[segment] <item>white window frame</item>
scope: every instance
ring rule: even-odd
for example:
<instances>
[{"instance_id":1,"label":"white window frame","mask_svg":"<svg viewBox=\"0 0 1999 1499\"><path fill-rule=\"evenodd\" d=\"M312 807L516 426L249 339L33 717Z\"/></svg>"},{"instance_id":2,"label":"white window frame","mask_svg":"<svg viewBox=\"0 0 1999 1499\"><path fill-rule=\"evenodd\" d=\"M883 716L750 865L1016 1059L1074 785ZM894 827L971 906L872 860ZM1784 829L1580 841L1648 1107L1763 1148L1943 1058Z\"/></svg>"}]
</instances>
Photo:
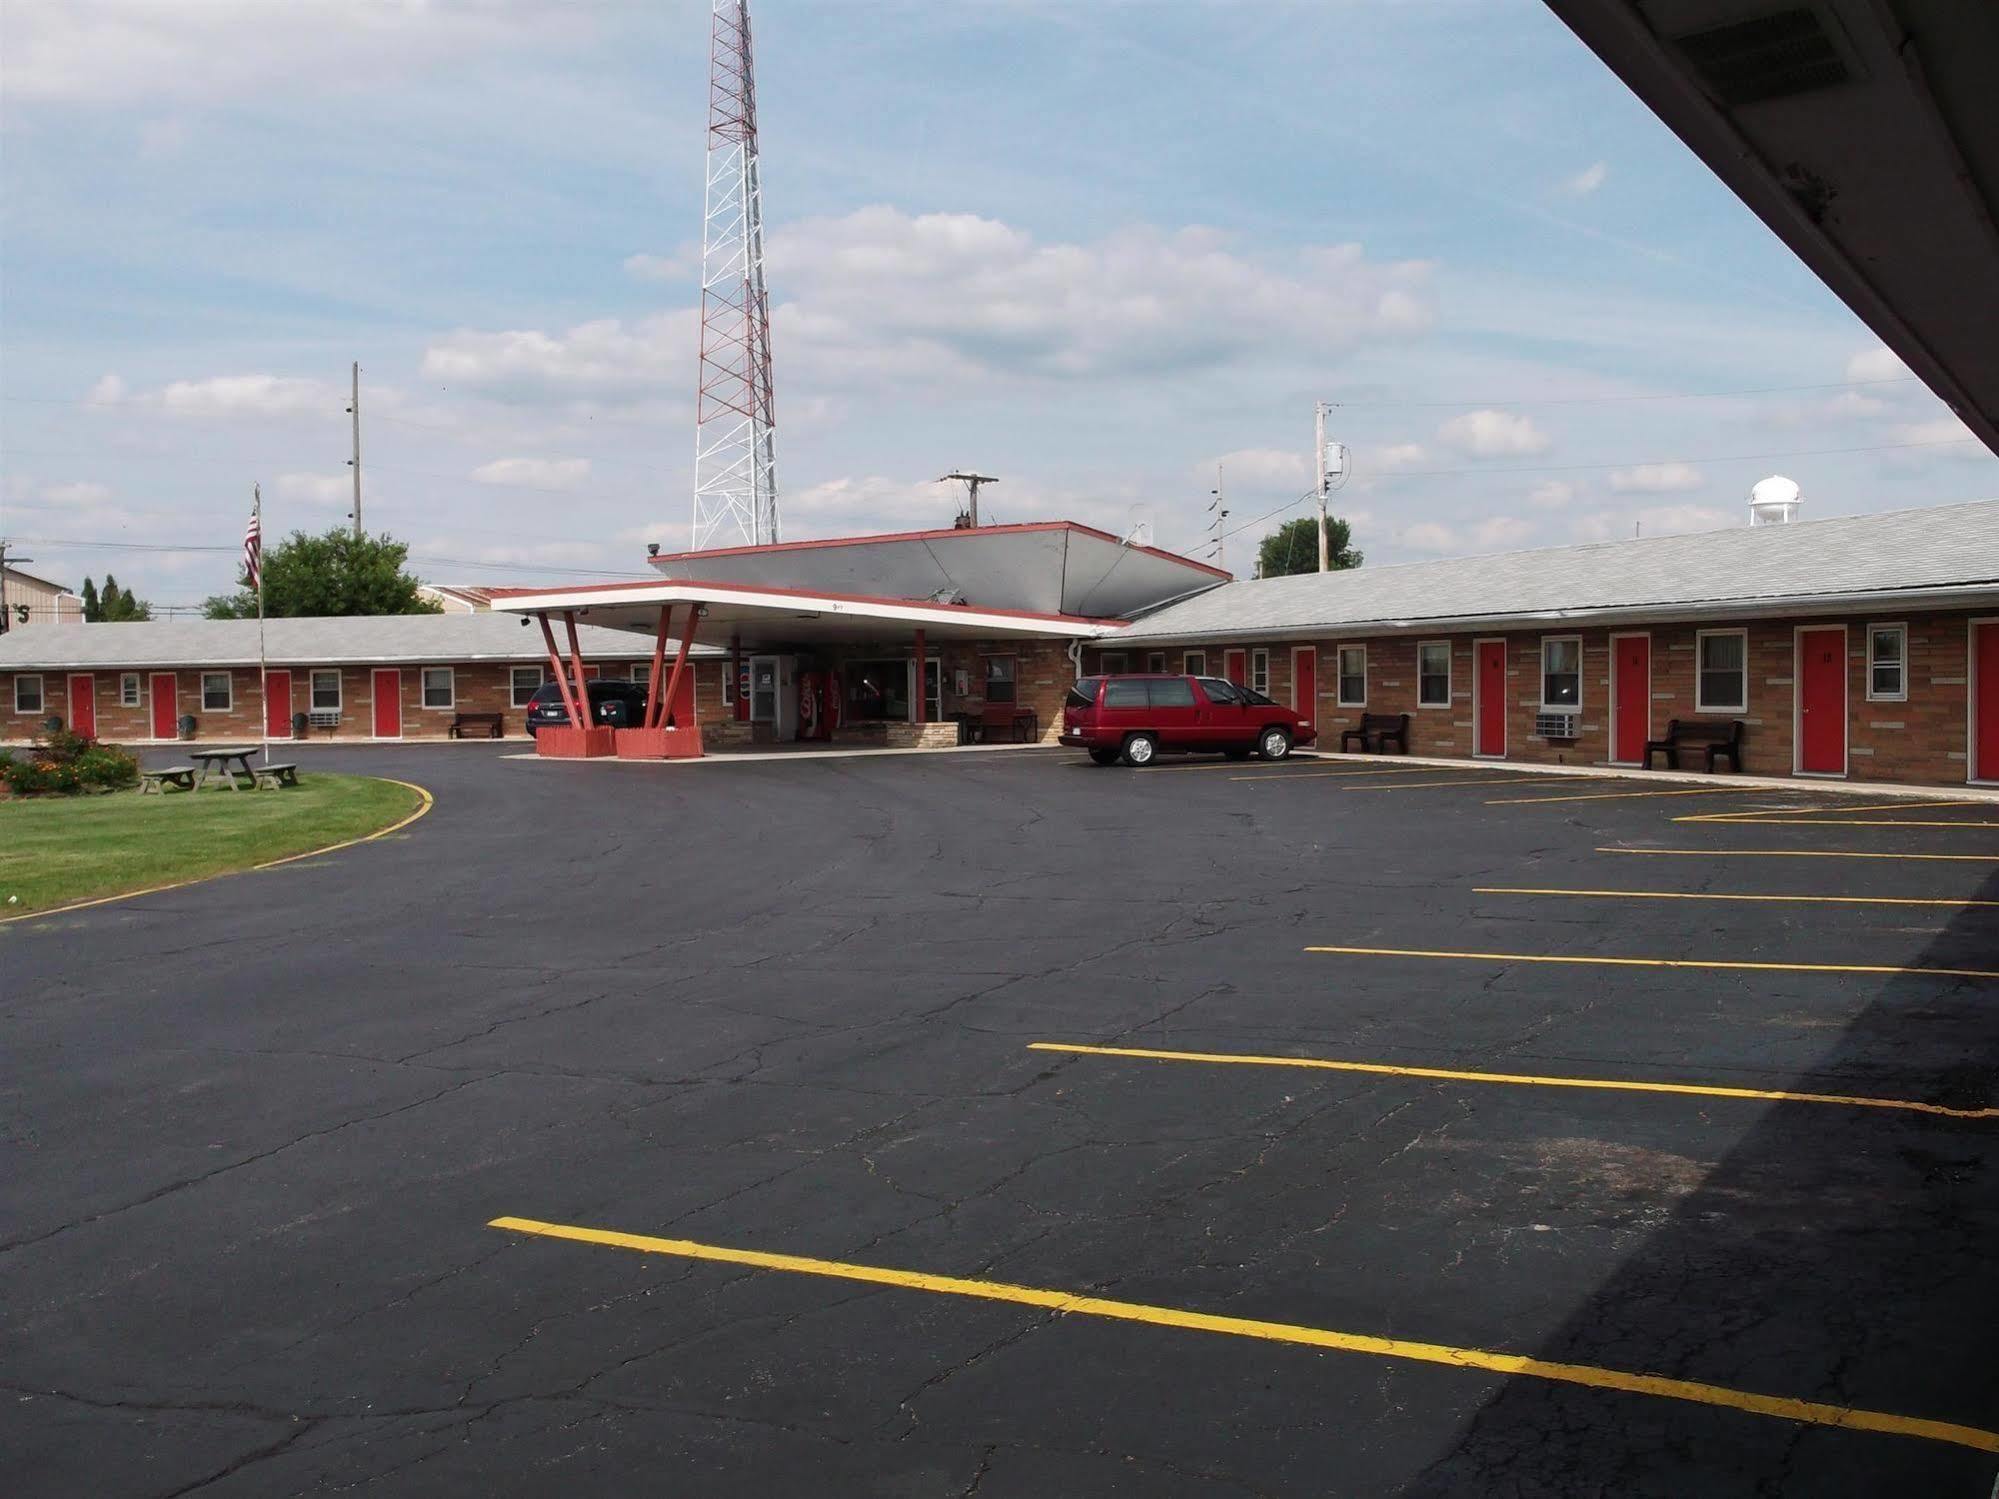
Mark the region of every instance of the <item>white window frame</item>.
<instances>
[{"instance_id":1,"label":"white window frame","mask_svg":"<svg viewBox=\"0 0 1999 1499\"><path fill-rule=\"evenodd\" d=\"M538 664L530 665L515 665L509 667L509 703L511 708L522 709L528 707L534 696L547 681L546 669ZM534 684L528 691L524 699L521 694L518 674L525 671L534 671L536 679Z\"/></svg>"},{"instance_id":2,"label":"white window frame","mask_svg":"<svg viewBox=\"0 0 1999 1499\"><path fill-rule=\"evenodd\" d=\"M1542 635L1540 645L1540 683L1538 689L1541 712L1551 714L1582 714L1585 688L1583 661L1583 638L1580 634ZM1549 672L1548 653L1550 645L1573 642L1576 652L1575 672L1577 688L1576 702L1570 704L1557 703L1550 700L1547 690Z\"/></svg>"},{"instance_id":3,"label":"white window frame","mask_svg":"<svg viewBox=\"0 0 1999 1499\"><path fill-rule=\"evenodd\" d=\"M739 667L737 659L731 658L720 663L721 692L720 697L720 707L733 710L737 704L736 689Z\"/></svg>"},{"instance_id":4,"label":"white window frame","mask_svg":"<svg viewBox=\"0 0 1999 1499\"><path fill-rule=\"evenodd\" d=\"M1700 713L1719 713L1746 714L1748 710L1750 662L1746 628L1719 628L1697 631L1694 665L1695 712ZM1733 704L1720 704L1707 701L1704 696L1704 643L1709 637L1735 636L1742 641L1742 664L1740 669L1742 682L1741 702ZM1794 683L1793 698L1797 694Z\"/></svg>"},{"instance_id":5,"label":"white window frame","mask_svg":"<svg viewBox=\"0 0 1999 1499\"><path fill-rule=\"evenodd\" d=\"M14 677L13 712L18 715L34 715L46 713L46 690L44 676L40 673L16 673ZM35 683L36 705L30 708L21 706L21 685L28 680Z\"/></svg>"},{"instance_id":6,"label":"white window frame","mask_svg":"<svg viewBox=\"0 0 1999 1499\"><path fill-rule=\"evenodd\" d=\"M1269 697L1269 651L1265 649L1255 649L1250 652L1249 673L1249 688Z\"/></svg>"},{"instance_id":7,"label":"white window frame","mask_svg":"<svg viewBox=\"0 0 1999 1499\"><path fill-rule=\"evenodd\" d=\"M199 695L202 713L225 713L233 711L233 671L202 671L199 675ZM226 700L222 706L216 707L209 702L208 686L211 679L220 677L225 684Z\"/></svg>"},{"instance_id":8,"label":"white window frame","mask_svg":"<svg viewBox=\"0 0 1999 1499\"><path fill-rule=\"evenodd\" d=\"M1367 700L1367 645L1362 642L1337 644L1334 657L1336 706L1344 708L1364 708ZM1345 682L1347 674L1344 668L1344 655L1349 651L1360 652L1361 666L1359 674L1361 681L1361 696L1357 699L1349 699L1345 694Z\"/></svg>"},{"instance_id":9,"label":"white window frame","mask_svg":"<svg viewBox=\"0 0 1999 1499\"><path fill-rule=\"evenodd\" d=\"M643 662L633 663L629 669L631 683L635 685L645 686L650 690L651 682L651 662Z\"/></svg>"},{"instance_id":10,"label":"white window frame","mask_svg":"<svg viewBox=\"0 0 1999 1499\"><path fill-rule=\"evenodd\" d=\"M1183 651L1182 667L1184 675L1199 677L1208 675L1207 666L1207 652L1202 650Z\"/></svg>"},{"instance_id":11,"label":"white window frame","mask_svg":"<svg viewBox=\"0 0 1999 1499\"><path fill-rule=\"evenodd\" d=\"M910 699L913 705L917 699L917 688L921 688L926 724L934 724L943 720L942 702L945 691L944 670L941 653L929 652L925 657L926 672L920 683L916 677L917 662L912 658L909 664L910 678ZM930 665L936 667L936 693L932 695L927 669ZM1018 662L1016 657L1014 682L1017 702L1019 689Z\"/></svg>"},{"instance_id":12,"label":"white window frame","mask_svg":"<svg viewBox=\"0 0 1999 1499\"><path fill-rule=\"evenodd\" d=\"M1167 657L1164 651L1149 652L1146 659L1146 672L1152 674L1164 674L1166 670L1166 661Z\"/></svg>"},{"instance_id":13,"label":"white window frame","mask_svg":"<svg viewBox=\"0 0 1999 1499\"><path fill-rule=\"evenodd\" d=\"M455 668L450 666L433 666L419 667L419 711L456 712ZM446 674L449 699L445 703L436 704L429 701L430 684L428 679L431 673L440 671Z\"/></svg>"},{"instance_id":14,"label":"white window frame","mask_svg":"<svg viewBox=\"0 0 1999 1499\"><path fill-rule=\"evenodd\" d=\"M140 673L121 673L119 681L119 706L124 707L138 707L143 705L143 679Z\"/></svg>"},{"instance_id":15,"label":"white window frame","mask_svg":"<svg viewBox=\"0 0 1999 1499\"><path fill-rule=\"evenodd\" d=\"M1879 622L1865 625L1867 637L1866 685L1865 700L1872 702L1906 702L1908 698L1909 666L1909 630L1906 622ZM1899 655L1895 664L1899 675L1900 689L1893 693L1878 693L1875 688L1875 672L1878 664L1875 655L1875 634L1887 631L1895 631L1900 639Z\"/></svg>"},{"instance_id":16,"label":"white window frame","mask_svg":"<svg viewBox=\"0 0 1999 1499\"><path fill-rule=\"evenodd\" d=\"M1099 663L1099 675L1122 674L1129 672L1129 657L1126 651L1100 652Z\"/></svg>"},{"instance_id":17,"label":"white window frame","mask_svg":"<svg viewBox=\"0 0 1999 1499\"><path fill-rule=\"evenodd\" d=\"M340 712L344 706L344 672L338 668L309 668L308 673L308 712ZM324 676L332 677L334 685L334 701L330 706L321 704L318 700L318 679Z\"/></svg>"},{"instance_id":18,"label":"white window frame","mask_svg":"<svg viewBox=\"0 0 1999 1499\"><path fill-rule=\"evenodd\" d=\"M1419 710L1448 711L1453 707L1455 651L1450 640L1433 640L1417 642L1415 669L1417 706ZM1446 663L1444 699L1439 702L1424 702L1423 697L1423 653L1426 648L1439 647L1444 650Z\"/></svg>"}]
</instances>

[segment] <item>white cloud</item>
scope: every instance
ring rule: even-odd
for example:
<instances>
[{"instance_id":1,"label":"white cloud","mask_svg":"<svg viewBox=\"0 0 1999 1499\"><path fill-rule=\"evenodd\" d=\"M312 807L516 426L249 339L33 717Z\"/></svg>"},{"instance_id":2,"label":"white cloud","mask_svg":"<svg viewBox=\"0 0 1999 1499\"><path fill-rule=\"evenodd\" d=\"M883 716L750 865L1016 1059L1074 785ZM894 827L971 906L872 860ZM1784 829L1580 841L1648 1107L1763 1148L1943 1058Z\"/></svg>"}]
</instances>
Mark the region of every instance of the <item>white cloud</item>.
<instances>
[{"instance_id":1,"label":"white cloud","mask_svg":"<svg viewBox=\"0 0 1999 1499\"><path fill-rule=\"evenodd\" d=\"M279 499L313 505L333 505L352 500L352 477L346 473L328 475L294 472L279 475L274 484L274 494Z\"/></svg>"},{"instance_id":2,"label":"white cloud","mask_svg":"<svg viewBox=\"0 0 1999 1499\"><path fill-rule=\"evenodd\" d=\"M97 482L80 481L51 485L41 490L40 497L56 507L86 509L101 506L111 498L112 490L107 486Z\"/></svg>"},{"instance_id":3,"label":"white cloud","mask_svg":"<svg viewBox=\"0 0 1999 1499\"><path fill-rule=\"evenodd\" d=\"M1545 452L1551 445L1550 439L1530 418L1512 413L1486 409L1466 413L1445 422L1438 430L1438 438L1454 450L1474 458L1533 455Z\"/></svg>"},{"instance_id":4,"label":"white cloud","mask_svg":"<svg viewBox=\"0 0 1999 1499\"><path fill-rule=\"evenodd\" d=\"M337 415L345 410L348 394L318 380L260 374L173 381L159 391L134 398L174 415L197 418L315 414Z\"/></svg>"},{"instance_id":5,"label":"white cloud","mask_svg":"<svg viewBox=\"0 0 1999 1499\"><path fill-rule=\"evenodd\" d=\"M1823 403L1822 414L1835 420L1863 419L1877 415L1887 408L1887 403L1874 396L1855 390L1847 390L1839 393Z\"/></svg>"},{"instance_id":6,"label":"white cloud","mask_svg":"<svg viewBox=\"0 0 1999 1499\"><path fill-rule=\"evenodd\" d=\"M1224 488L1229 489L1241 485L1256 489L1285 488L1306 489L1312 485L1309 454L1281 449L1254 448L1237 450L1221 456ZM1194 466L1191 473L1204 492L1214 486L1217 461L1205 461Z\"/></svg>"},{"instance_id":7,"label":"white cloud","mask_svg":"<svg viewBox=\"0 0 1999 1499\"><path fill-rule=\"evenodd\" d=\"M1574 535L1582 541L1603 541L1711 531L1746 524L1746 513L1736 514L1717 508L1688 504L1646 507L1627 511L1599 511L1577 516L1573 523Z\"/></svg>"},{"instance_id":8,"label":"white cloud","mask_svg":"<svg viewBox=\"0 0 1999 1499\"><path fill-rule=\"evenodd\" d=\"M1665 493L1691 490L1701 488L1705 481L1700 470L1682 461L1642 465L1612 472L1609 479L1611 490L1618 492Z\"/></svg>"},{"instance_id":9,"label":"white cloud","mask_svg":"<svg viewBox=\"0 0 1999 1499\"><path fill-rule=\"evenodd\" d=\"M1497 549L1518 547L1533 535L1535 528L1525 520L1508 515L1494 515L1481 520L1471 528L1471 541L1479 549Z\"/></svg>"},{"instance_id":10,"label":"white cloud","mask_svg":"<svg viewBox=\"0 0 1999 1499\"><path fill-rule=\"evenodd\" d=\"M1897 424L1891 431L1895 442L1912 444L1942 444L1958 442L1975 443L1976 439L1963 422L1952 414L1921 422Z\"/></svg>"},{"instance_id":11,"label":"white cloud","mask_svg":"<svg viewBox=\"0 0 1999 1499\"><path fill-rule=\"evenodd\" d=\"M86 398L86 404L97 407L118 405L125 397L127 389L124 380L117 374L111 373L103 376L93 385Z\"/></svg>"},{"instance_id":12,"label":"white cloud","mask_svg":"<svg viewBox=\"0 0 1999 1499\"><path fill-rule=\"evenodd\" d=\"M1439 522L1419 522L1403 529L1398 538L1401 544L1415 550L1440 553L1455 550L1460 546L1460 540L1456 532L1449 526Z\"/></svg>"},{"instance_id":13,"label":"white cloud","mask_svg":"<svg viewBox=\"0 0 1999 1499\"><path fill-rule=\"evenodd\" d=\"M687 244L668 255L641 253L631 255L622 262L623 271L635 280L661 282L682 281L696 276L701 268L701 250L699 245Z\"/></svg>"},{"instance_id":14,"label":"white cloud","mask_svg":"<svg viewBox=\"0 0 1999 1499\"><path fill-rule=\"evenodd\" d=\"M1855 382L1882 381L1906 377L1911 373L1901 359L1883 345L1878 345L1855 354L1847 361L1845 379Z\"/></svg>"},{"instance_id":15,"label":"white cloud","mask_svg":"<svg viewBox=\"0 0 1999 1499\"><path fill-rule=\"evenodd\" d=\"M588 459L551 459L524 457L511 457L491 461L472 470L470 477L480 483L503 486L559 490L573 490L589 478L591 467Z\"/></svg>"},{"instance_id":16,"label":"white cloud","mask_svg":"<svg viewBox=\"0 0 1999 1499\"><path fill-rule=\"evenodd\" d=\"M421 370L428 380L499 394L532 394L554 390L581 396L619 397L690 386L694 370L699 322L697 310L681 310L627 323L617 319L594 320L553 335L539 330L455 331L433 342L424 353Z\"/></svg>"},{"instance_id":17,"label":"white cloud","mask_svg":"<svg viewBox=\"0 0 1999 1499\"><path fill-rule=\"evenodd\" d=\"M1609 174L1608 163L1599 161L1561 182L1561 191L1568 196L1583 197L1594 193L1603 186Z\"/></svg>"},{"instance_id":18,"label":"white cloud","mask_svg":"<svg viewBox=\"0 0 1999 1499\"><path fill-rule=\"evenodd\" d=\"M1575 499L1577 492L1575 485L1566 481L1555 480L1542 483L1530 491L1527 497L1528 503L1535 508L1543 510L1553 510L1565 508Z\"/></svg>"},{"instance_id":19,"label":"white cloud","mask_svg":"<svg viewBox=\"0 0 1999 1499\"><path fill-rule=\"evenodd\" d=\"M1392 472L1418 467L1427 460L1426 449L1419 443L1402 443L1390 445L1372 454L1362 453L1363 460L1371 457L1373 467L1383 472Z\"/></svg>"}]
</instances>

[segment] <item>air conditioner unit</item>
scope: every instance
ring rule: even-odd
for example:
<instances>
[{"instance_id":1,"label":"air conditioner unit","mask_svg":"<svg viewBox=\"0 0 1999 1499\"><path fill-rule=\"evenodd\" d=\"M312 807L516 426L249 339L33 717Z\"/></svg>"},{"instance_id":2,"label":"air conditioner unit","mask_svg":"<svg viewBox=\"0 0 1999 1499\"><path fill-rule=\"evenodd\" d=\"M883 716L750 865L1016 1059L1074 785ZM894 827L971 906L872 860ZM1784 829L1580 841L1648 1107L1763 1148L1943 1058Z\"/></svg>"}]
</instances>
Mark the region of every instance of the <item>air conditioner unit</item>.
<instances>
[{"instance_id":1,"label":"air conditioner unit","mask_svg":"<svg viewBox=\"0 0 1999 1499\"><path fill-rule=\"evenodd\" d=\"M1543 712L1536 715L1534 732L1537 736L1553 740L1574 740L1577 736L1577 715L1572 713Z\"/></svg>"}]
</instances>

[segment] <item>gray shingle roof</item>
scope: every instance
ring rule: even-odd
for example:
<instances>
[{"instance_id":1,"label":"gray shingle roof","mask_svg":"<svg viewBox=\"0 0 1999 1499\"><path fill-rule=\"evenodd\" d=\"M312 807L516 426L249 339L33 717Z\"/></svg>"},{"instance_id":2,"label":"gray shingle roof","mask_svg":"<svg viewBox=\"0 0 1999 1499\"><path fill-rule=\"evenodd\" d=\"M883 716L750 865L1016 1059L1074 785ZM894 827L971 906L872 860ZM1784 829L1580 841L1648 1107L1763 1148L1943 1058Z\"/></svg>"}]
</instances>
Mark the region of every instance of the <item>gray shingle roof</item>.
<instances>
[{"instance_id":1,"label":"gray shingle roof","mask_svg":"<svg viewBox=\"0 0 1999 1499\"><path fill-rule=\"evenodd\" d=\"M298 666L385 663L535 662L547 659L540 631L523 616L482 612L427 615L272 619L265 623L267 662ZM0 670L226 666L258 663L258 622L173 619L148 622L30 626L0 634ZM579 625L581 655L590 659L637 659L651 656L651 635ZM713 647L695 646L693 655L726 654ZM566 643L558 623L558 645Z\"/></svg>"},{"instance_id":2,"label":"gray shingle roof","mask_svg":"<svg viewBox=\"0 0 1999 1499\"><path fill-rule=\"evenodd\" d=\"M1526 622L1591 615L1748 612L1840 596L1909 595L1978 591L1999 605L1999 500L1782 525L1612 542L1230 583L1147 616L1115 634L1122 641L1272 636L1342 630L1438 627L1447 622Z\"/></svg>"}]
</instances>

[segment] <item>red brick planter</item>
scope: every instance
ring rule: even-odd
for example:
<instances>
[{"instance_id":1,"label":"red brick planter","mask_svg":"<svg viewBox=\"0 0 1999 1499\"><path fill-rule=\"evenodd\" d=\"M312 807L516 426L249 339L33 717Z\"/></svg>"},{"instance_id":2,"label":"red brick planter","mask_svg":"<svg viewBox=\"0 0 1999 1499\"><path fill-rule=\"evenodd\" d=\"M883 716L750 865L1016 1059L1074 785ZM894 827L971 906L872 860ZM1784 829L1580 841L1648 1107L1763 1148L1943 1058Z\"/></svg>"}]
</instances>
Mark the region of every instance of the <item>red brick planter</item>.
<instances>
[{"instance_id":1,"label":"red brick planter","mask_svg":"<svg viewBox=\"0 0 1999 1499\"><path fill-rule=\"evenodd\" d=\"M536 733L536 748L539 755L552 758L586 758L609 757L616 753L615 736L618 731L606 726L597 726L584 729L562 726L547 726Z\"/></svg>"},{"instance_id":2,"label":"red brick planter","mask_svg":"<svg viewBox=\"0 0 1999 1499\"><path fill-rule=\"evenodd\" d=\"M672 759L701 757L703 750L699 730L696 725L653 729L615 729L616 756L627 759Z\"/></svg>"}]
</instances>

